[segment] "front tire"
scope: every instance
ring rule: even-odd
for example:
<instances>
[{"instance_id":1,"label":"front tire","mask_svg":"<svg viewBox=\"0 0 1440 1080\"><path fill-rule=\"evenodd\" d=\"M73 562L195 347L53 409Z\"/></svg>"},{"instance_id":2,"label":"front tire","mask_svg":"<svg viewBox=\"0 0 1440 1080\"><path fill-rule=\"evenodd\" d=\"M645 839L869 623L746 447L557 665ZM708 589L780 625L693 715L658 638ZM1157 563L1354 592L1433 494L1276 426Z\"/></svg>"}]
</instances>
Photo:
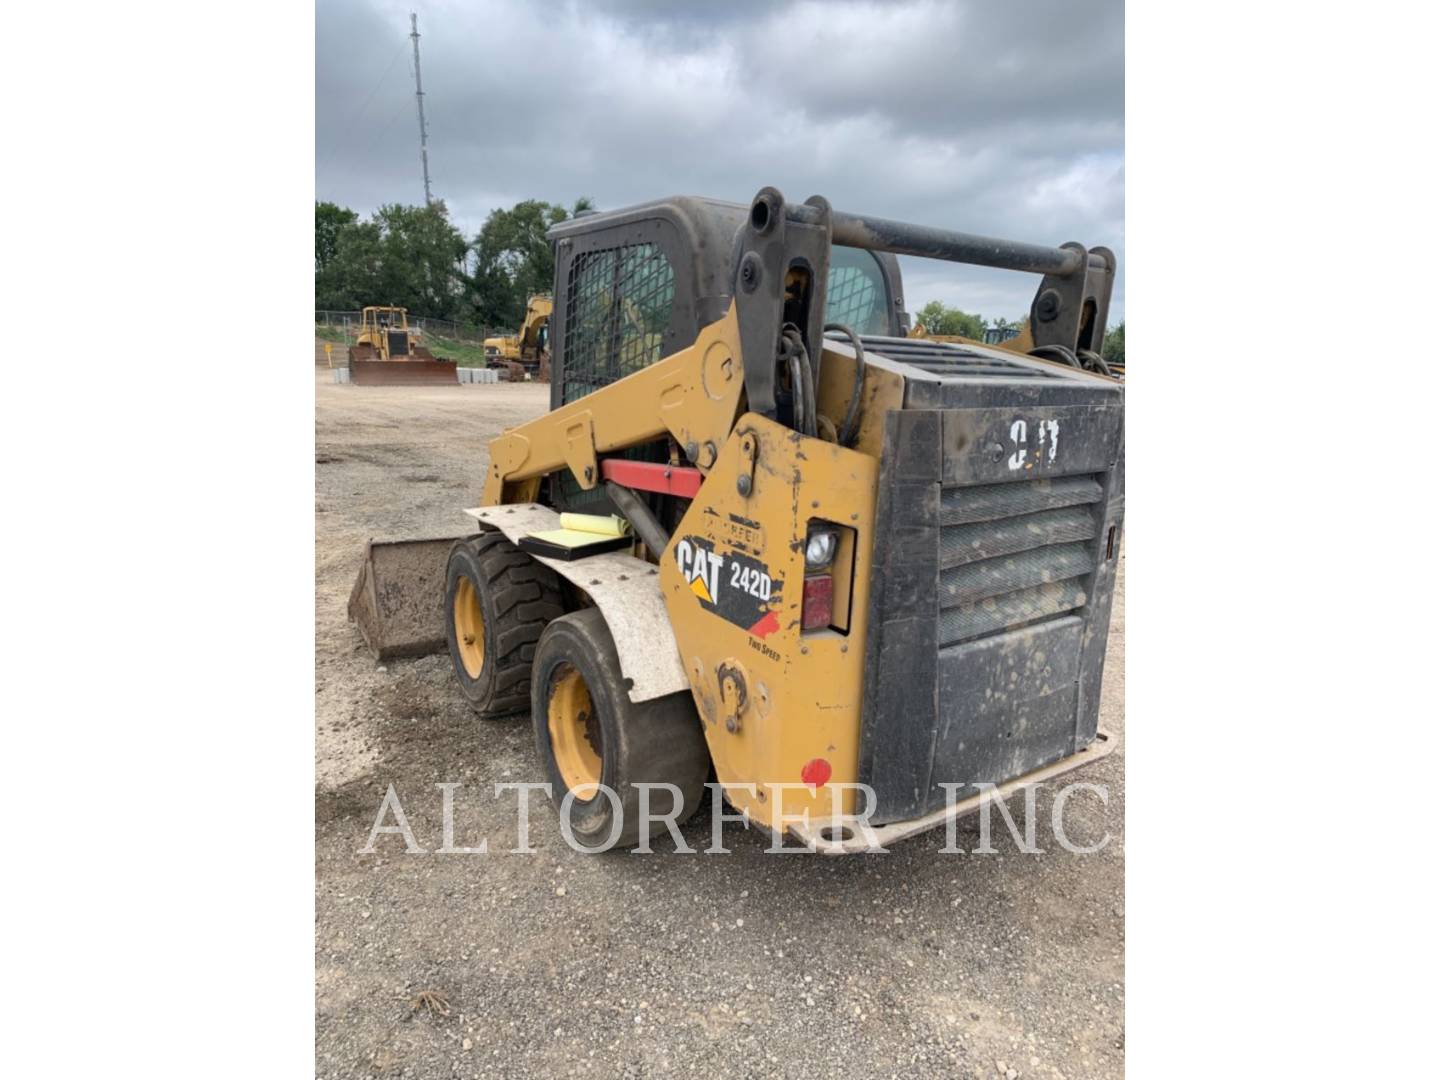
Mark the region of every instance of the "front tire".
<instances>
[{"instance_id":1,"label":"front tire","mask_svg":"<svg viewBox=\"0 0 1440 1080\"><path fill-rule=\"evenodd\" d=\"M465 698L482 717L493 718L524 711L530 704L531 666L539 639L548 624L564 612L560 581L555 572L521 551L500 532L491 532L455 542L447 563L445 602L447 643L456 677Z\"/></svg>"},{"instance_id":2,"label":"front tire","mask_svg":"<svg viewBox=\"0 0 1440 1080\"><path fill-rule=\"evenodd\" d=\"M611 846L632 847L640 841L640 784L672 784L681 792L677 825L689 819L702 802L711 761L691 694L685 691L638 703L632 702L625 687L614 642L599 609L587 608L553 620L541 637L532 667L531 709L538 754L553 791L552 800L559 811L568 792L575 792L570 818L574 839L583 849L604 850ZM665 815L674 809L673 795L662 788L652 788L648 797L651 815ZM664 821L651 821L647 835L656 836L666 829ZM608 787L618 798L618 807L597 785Z\"/></svg>"}]
</instances>

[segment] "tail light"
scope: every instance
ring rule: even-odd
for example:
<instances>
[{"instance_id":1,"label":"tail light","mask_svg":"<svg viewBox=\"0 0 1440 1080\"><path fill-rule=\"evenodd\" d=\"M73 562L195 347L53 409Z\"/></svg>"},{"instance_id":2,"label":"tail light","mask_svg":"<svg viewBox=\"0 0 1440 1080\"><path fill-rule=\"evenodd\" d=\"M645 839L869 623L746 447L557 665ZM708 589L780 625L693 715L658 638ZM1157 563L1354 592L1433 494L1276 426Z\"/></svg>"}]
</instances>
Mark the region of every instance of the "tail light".
<instances>
[{"instance_id":1,"label":"tail light","mask_svg":"<svg viewBox=\"0 0 1440 1080\"><path fill-rule=\"evenodd\" d=\"M802 603L802 630L822 629L828 628L833 620L833 607L834 583L831 574L825 573L818 575L807 575L804 580Z\"/></svg>"},{"instance_id":2,"label":"tail light","mask_svg":"<svg viewBox=\"0 0 1440 1080\"><path fill-rule=\"evenodd\" d=\"M850 596L854 567L854 529L817 520L811 522L807 531L804 551L805 573L803 583L801 629L806 632L830 629L848 633Z\"/></svg>"}]
</instances>

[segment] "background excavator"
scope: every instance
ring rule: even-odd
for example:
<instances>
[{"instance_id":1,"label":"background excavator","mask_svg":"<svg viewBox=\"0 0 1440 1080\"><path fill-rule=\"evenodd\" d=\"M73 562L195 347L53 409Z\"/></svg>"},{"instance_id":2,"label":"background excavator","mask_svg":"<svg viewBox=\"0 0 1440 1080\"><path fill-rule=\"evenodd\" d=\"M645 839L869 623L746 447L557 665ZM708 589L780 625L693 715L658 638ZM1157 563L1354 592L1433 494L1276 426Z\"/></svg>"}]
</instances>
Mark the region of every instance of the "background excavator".
<instances>
[{"instance_id":1,"label":"background excavator","mask_svg":"<svg viewBox=\"0 0 1440 1080\"><path fill-rule=\"evenodd\" d=\"M484 348L487 366L508 369L514 382L517 374L523 379L526 375L541 381L548 381L550 377L549 322L554 306L552 296L536 295L529 298L523 324L518 334L484 339Z\"/></svg>"},{"instance_id":2,"label":"background excavator","mask_svg":"<svg viewBox=\"0 0 1440 1080\"><path fill-rule=\"evenodd\" d=\"M541 767L579 845L594 850L638 843L696 812L712 770L729 805L749 822L827 852L861 851L943 824L991 800L1103 758L1112 745L1098 725L1101 681L1124 516L1124 387L1083 363L1102 343L1116 262L1108 249L1017 243L836 211L820 196L797 204L764 187L748 206L683 196L565 222L553 228L557 314L551 411L496 438L485 461L481 504L464 511L471 525L460 537L371 547L351 598L351 613L377 656L449 650L458 689L483 718L529 712ZM1007 349L906 337L899 253L1039 275L1026 330Z\"/></svg>"}]
</instances>

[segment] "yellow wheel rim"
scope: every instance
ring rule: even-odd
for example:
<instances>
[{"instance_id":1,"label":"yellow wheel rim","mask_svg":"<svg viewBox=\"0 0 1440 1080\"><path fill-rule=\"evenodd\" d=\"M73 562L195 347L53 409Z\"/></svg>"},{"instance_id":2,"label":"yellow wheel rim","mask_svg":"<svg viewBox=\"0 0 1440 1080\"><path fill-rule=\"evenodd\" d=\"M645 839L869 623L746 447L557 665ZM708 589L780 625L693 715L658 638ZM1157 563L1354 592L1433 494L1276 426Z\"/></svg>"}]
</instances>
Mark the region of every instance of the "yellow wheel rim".
<instances>
[{"instance_id":1,"label":"yellow wheel rim","mask_svg":"<svg viewBox=\"0 0 1440 1080\"><path fill-rule=\"evenodd\" d=\"M478 679L483 665L485 649L483 618L477 593L471 580L463 574L458 581L453 606L455 637L461 660L466 672L471 679Z\"/></svg>"},{"instance_id":2,"label":"yellow wheel rim","mask_svg":"<svg viewBox=\"0 0 1440 1080\"><path fill-rule=\"evenodd\" d=\"M571 790L577 789L588 798L600 784L602 765L600 727L585 680L572 665L562 664L551 681L548 705L548 729L553 754L562 779Z\"/></svg>"}]
</instances>

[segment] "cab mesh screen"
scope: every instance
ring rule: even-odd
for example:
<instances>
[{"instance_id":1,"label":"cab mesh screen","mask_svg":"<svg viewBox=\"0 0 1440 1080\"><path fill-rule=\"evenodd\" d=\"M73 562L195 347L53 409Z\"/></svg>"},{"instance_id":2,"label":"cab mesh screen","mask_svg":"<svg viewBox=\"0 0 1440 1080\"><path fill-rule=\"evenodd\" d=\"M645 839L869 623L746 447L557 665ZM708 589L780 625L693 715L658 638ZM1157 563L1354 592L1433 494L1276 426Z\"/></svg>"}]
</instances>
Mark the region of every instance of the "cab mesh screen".
<instances>
[{"instance_id":1,"label":"cab mesh screen","mask_svg":"<svg viewBox=\"0 0 1440 1080\"><path fill-rule=\"evenodd\" d=\"M669 326L675 291L675 274L662 250L656 244L642 243L582 253L572 263L567 284L562 400L568 403L660 360L663 335Z\"/></svg>"},{"instance_id":2,"label":"cab mesh screen","mask_svg":"<svg viewBox=\"0 0 1440 1080\"><path fill-rule=\"evenodd\" d=\"M649 242L581 253L571 264L567 284L563 364L560 370L563 402L569 403L660 360L663 336L670 323L675 291L675 273L661 248ZM600 512L608 510L603 486L584 492L567 470L558 474L554 497L563 509ZM667 461L667 440L663 439L613 455L636 460Z\"/></svg>"},{"instance_id":3,"label":"cab mesh screen","mask_svg":"<svg viewBox=\"0 0 1440 1080\"><path fill-rule=\"evenodd\" d=\"M882 274L874 257L867 251L836 246L832 248L826 290L825 322L846 324L858 334L889 334L889 320Z\"/></svg>"}]
</instances>

